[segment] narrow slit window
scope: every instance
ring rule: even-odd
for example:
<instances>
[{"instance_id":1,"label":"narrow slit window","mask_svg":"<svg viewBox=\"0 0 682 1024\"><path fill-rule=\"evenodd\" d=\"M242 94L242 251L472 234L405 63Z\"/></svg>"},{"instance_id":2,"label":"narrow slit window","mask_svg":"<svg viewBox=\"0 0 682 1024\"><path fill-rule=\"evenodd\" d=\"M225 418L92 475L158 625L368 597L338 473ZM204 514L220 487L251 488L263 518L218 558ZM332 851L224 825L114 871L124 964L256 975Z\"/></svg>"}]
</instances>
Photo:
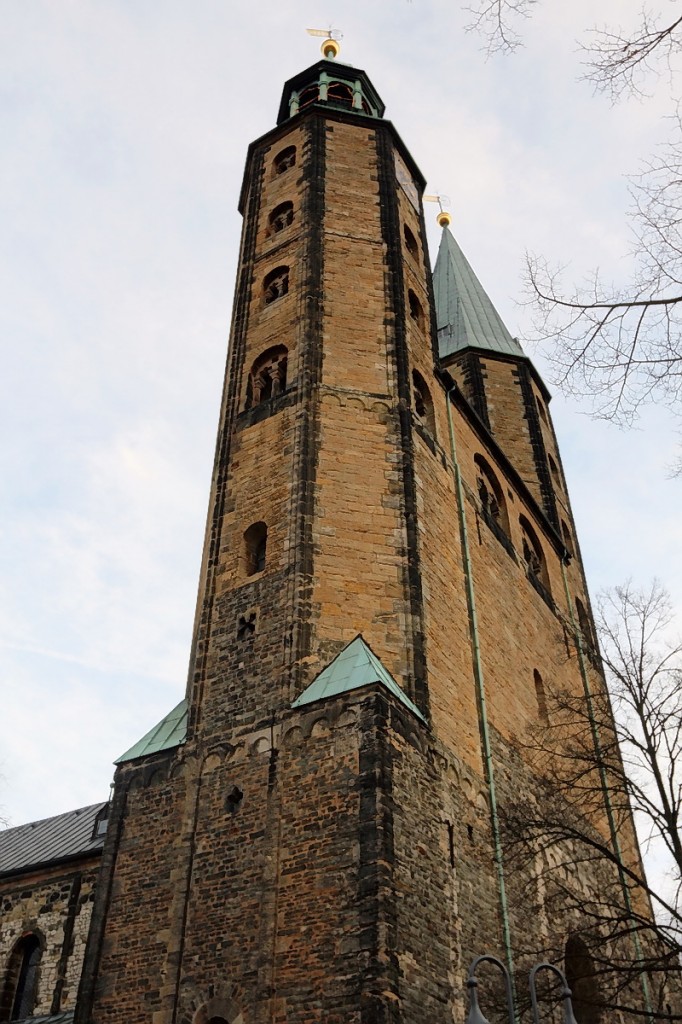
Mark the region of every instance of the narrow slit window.
<instances>
[{"instance_id":1,"label":"narrow slit window","mask_svg":"<svg viewBox=\"0 0 682 1024\"><path fill-rule=\"evenodd\" d=\"M534 682L539 718L544 723L548 723L548 716L546 694L543 680L541 674L535 669L533 673L534 678Z\"/></svg>"},{"instance_id":2,"label":"narrow slit window","mask_svg":"<svg viewBox=\"0 0 682 1024\"><path fill-rule=\"evenodd\" d=\"M422 330L424 326L424 314L422 306L414 291L410 289L408 292L408 296L409 316L417 325Z\"/></svg>"},{"instance_id":3,"label":"narrow slit window","mask_svg":"<svg viewBox=\"0 0 682 1024\"><path fill-rule=\"evenodd\" d=\"M528 521L524 516L519 516L519 523L521 527L522 557L526 569L526 573L530 581L545 599L550 599L550 588L547 567L542 547L535 531Z\"/></svg>"},{"instance_id":4,"label":"narrow slit window","mask_svg":"<svg viewBox=\"0 0 682 1024\"><path fill-rule=\"evenodd\" d=\"M547 458L553 485L556 491L560 491L562 489L561 484L561 480L557 464L551 455L548 455Z\"/></svg>"},{"instance_id":5,"label":"narrow slit window","mask_svg":"<svg viewBox=\"0 0 682 1024\"><path fill-rule=\"evenodd\" d=\"M423 425L434 437L435 435L435 422L432 398L429 390L424 379L418 371L413 370L412 377L412 387L413 409L414 415L417 421Z\"/></svg>"},{"instance_id":6,"label":"narrow slit window","mask_svg":"<svg viewBox=\"0 0 682 1024\"><path fill-rule=\"evenodd\" d=\"M252 576L263 571L266 567L267 549L267 526L264 522L260 521L251 525L244 533L244 550L245 572L247 576Z\"/></svg>"},{"instance_id":7,"label":"narrow slit window","mask_svg":"<svg viewBox=\"0 0 682 1024\"><path fill-rule=\"evenodd\" d=\"M408 226L405 224L403 228L405 247L408 253L416 260L418 257L418 246L414 235Z\"/></svg>"},{"instance_id":8,"label":"narrow slit window","mask_svg":"<svg viewBox=\"0 0 682 1024\"><path fill-rule=\"evenodd\" d=\"M595 649L595 642L590 619L585 606L579 597L575 597L575 604L579 626L585 645L591 650Z\"/></svg>"},{"instance_id":9,"label":"narrow slit window","mask_svg":"<svg viewBox=\"0 0 682 1024\"><path fill-rule=\"evenodd\" d=\"M476 482L481 514L483 519L503 543L508 542L504 545L509 546L509 523L506 503L503 490L495 474L481 454L475 454L474 461L477 473Z\"/></svg>"}]
</instances>

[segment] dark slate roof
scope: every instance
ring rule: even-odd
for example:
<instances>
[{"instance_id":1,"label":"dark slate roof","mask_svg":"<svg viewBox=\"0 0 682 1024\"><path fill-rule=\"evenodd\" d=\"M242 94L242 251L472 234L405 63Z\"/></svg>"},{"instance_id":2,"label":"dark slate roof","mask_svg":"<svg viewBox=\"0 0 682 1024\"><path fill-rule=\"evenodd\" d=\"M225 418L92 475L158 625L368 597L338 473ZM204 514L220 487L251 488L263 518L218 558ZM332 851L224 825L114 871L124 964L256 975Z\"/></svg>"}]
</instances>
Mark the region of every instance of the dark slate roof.
<instances>
[{"instance_id":1,"label":"dark slate roof","mask_svg":"<svg viewBox=\"0 0 682 1024\"><path fill-rule=\"evenodd\" d=\"M440 357L444 358L470 347L483 349L506 355L523 356L523 351L518 341L512 337L449 229L444 227L433 275L434 292Z\"/></svg>"},{"instance_id":2,"label":"dark slate roof","mask_svg":"<svg viewBox=\"0 0 682 1024\"><path fill-rule=\"evenodd\" d=\"M0 875L7 874L98 852L103 847L104 833L94 836L97 815L108 805L102 802L24 825L0 831Z\"/></svg>"}]
</instances>

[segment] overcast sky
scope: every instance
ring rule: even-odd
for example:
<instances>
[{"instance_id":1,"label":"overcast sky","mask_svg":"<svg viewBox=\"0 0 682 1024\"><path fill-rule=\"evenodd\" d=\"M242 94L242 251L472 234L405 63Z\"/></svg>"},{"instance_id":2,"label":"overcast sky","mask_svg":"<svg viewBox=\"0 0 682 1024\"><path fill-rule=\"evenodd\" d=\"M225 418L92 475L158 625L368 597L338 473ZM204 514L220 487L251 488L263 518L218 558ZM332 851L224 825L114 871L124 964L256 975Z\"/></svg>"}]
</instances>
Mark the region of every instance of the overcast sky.
<instances>
[{"instance_id":1,"label":"overcast sky","mask_svg":"<svg viewBox=\"0 0 682 1024\"><path fill-rule=\"evenodd\" d=\"M454 232L513 335L528 338L529 312L519 304L525 249L568 264L576 279L598 264L607 279L626 280L628 271L627 182L668 130L662 116L672 110L670 82L662 82L649 99L612 106L581 81L577 41L593 23L594 2L547 0L522 27L526 46L513 57L485 59L481 39L464 31L468 17L454 0L338 0L334 3L270 0L252 5L220 0L0 0L0 315L2 319L0 640L1 658L0 804L13 825L107 798L113 761L177 703L184 691L241 222L236 208L247 143L273 127L284 80L319 59L318 43L304 29L333 24L344 32L342 59L367 70L429 186L451 197ZM551 402L592 592L631 576L642 583L658 575L682 608L682 480L669 477L678 439L667 410L651 409L628 434L592 420L558 394ZM634 23L640 0L600 0L599 22ZM435 256L439 231L428 208L431 254Z\"/></svg>"}]
</instances>

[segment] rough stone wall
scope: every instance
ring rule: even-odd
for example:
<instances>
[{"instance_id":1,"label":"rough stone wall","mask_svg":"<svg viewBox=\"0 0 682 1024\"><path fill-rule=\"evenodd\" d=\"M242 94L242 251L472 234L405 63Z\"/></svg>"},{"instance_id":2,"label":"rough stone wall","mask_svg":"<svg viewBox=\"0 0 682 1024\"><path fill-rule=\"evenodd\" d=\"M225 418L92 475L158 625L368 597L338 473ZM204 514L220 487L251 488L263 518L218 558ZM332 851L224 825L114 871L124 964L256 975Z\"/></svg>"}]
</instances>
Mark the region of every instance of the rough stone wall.
<instances>
[{"instance_id":1,"label":"rough stone wall","mask_svg":"<svg viewBox=\"0 0 682 1024\"><path fill-rule=\"evenodd\" d=\"M17 942L28 932L35 933L41 941L42 951L38 975L35 1015L54 1013L74 1009L80 979L99 863L97 856L72 864L0 880L0 978L4 984L6 977L6 966Z\"/></svg>"}]
</instances>

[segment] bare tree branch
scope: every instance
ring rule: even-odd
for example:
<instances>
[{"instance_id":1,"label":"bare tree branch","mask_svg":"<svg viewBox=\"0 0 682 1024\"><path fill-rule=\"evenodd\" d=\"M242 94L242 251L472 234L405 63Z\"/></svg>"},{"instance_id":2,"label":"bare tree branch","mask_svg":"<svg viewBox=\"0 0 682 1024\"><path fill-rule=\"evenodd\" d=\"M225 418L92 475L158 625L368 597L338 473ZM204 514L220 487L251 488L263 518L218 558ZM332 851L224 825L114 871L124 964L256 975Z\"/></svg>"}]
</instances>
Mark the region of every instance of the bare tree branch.
<instances>
[{"instance_id":1,"label":"bare tree branch","mask_svg":"<svg viewBox=\"0 0 682 1024\"><path fill-rule=\"evenodd\" d=\"M682 642L671 638L672 617L669 597L657 582L644 592L627 584L604 593L598 598L596 624L608 686L596 687L589 700L582 693L548 693L549 724L539 735L537 729L523 746L538 775L532 800L527 795L503 809L506 860L525 869L527 881L520 899L525 913L535 901L537 913L580 921L580 934L588 945L595 972L600 978L600 1008L641 1016L641 975L645 973L656 998L655 1018L675 1020L668 1006L670 985L682 986ZM657 859L656 881L649 882L632 843L633 815L646 854ZM603 777L607 780L613 830L607 826Z\"/></svg>"}]
</instances>

